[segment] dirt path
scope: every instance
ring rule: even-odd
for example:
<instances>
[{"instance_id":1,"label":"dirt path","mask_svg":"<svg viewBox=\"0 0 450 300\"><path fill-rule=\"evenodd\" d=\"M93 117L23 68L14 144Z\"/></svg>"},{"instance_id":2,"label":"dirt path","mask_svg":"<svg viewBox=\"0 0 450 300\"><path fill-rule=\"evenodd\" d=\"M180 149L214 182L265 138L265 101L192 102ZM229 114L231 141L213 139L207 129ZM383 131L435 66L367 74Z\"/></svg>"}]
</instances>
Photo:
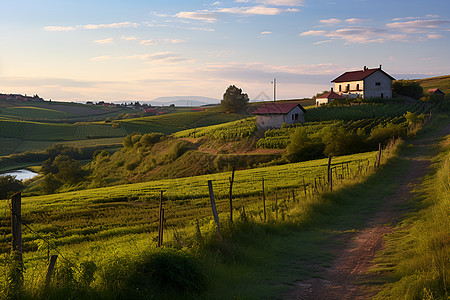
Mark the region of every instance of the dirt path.
<instances>
[{"instance_id":1,"label":"dirt path","mask_svg":"<svg viewBox=\"0 0 450 300\"><path fill-rule=\"evenodd\" d=\"M428 137L418 139L412 142L415 149L414 154L402 158L410 160L409 168L397 179L399 184L395 193L386 196L376 215L367 222L363 230L350 234L344 234L339 238L344 241L344 245L333 250L336 257L330 268L320 270L321 278L311 278L305 281L297 282L293 290L283 298L286 299L369 299L378 293L375 287L363 283L376 280L376 275L367 272L375 266L373 260L377 252L384 247L383 235L392 232L396 222L403 211L398 207L413 196L412 193L416 185L420 183L420 179L430 171L431 163L431 147L436 138L450 134L450 127L448 125L439 132Z\"/></svg>"}]
</instances>

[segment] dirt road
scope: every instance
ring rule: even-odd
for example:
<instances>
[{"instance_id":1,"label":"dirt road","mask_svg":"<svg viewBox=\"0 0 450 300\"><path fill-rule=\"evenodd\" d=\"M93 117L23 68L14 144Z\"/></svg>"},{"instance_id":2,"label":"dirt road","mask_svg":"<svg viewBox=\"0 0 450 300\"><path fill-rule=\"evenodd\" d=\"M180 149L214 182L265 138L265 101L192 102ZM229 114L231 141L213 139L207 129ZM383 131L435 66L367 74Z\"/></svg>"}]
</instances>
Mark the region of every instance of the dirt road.
<instances>
[{"instance_id":1,"label":"dirt road","mask_svg":"<svg viewBox=\"0 0 450 300\"><path fill-rule=\"evenodd\" d=\"M413 197L413 190L430 170L433 153L432 146L438 138L450 134L450 125L434 134L408 142L413 144L414 152L401 158L410 161L408 168L397 178L398 186L394 194L386 195L378 211L366 224L363 229L358 232L340 236L344 245L332 250L336 257L330 268L323 268L320 272L320 278L311 278L305 281L297 282L292 290L283 299L369 299L377 293L376 285L363 284L377 279L375 274L367 273L375 265L373 260L377 252L382 249L384 245L383 236L393 231L396 222L405 211L399 208L404 203Z\"/></svg>"}]
</instances>

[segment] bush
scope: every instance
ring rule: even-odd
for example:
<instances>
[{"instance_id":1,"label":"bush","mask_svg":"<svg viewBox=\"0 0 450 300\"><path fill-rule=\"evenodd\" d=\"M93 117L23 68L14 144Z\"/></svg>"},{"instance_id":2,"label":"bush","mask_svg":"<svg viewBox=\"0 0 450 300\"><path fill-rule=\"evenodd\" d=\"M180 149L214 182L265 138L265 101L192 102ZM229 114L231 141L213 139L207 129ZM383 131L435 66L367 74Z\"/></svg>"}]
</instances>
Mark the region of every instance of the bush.
<instances>
[{"instance_id":1,"label":"bush","mask_svg":"<svg viewBox=\"0 0 450 300\"><path fill-rule=\"evenodd\" d=\"M174 290L178 292L199 292L205 289L207 280L197 259L187 252L170 249L162 249L143 257L142 264L134 278L137 284L145 277L148 277L157 290L169 291Z\"/></svg>"},{"instance_id":2,"label":"bush","mask_svg":"<svg viewBox=\"0 0 450 300\"><path fill-rule=\"evenodd\" d=\"M145 134L141 137L140 142L141 144L146 146L150 146L150 147L159 142L164 135L165 134L159 133L147 133L149 134Z\"/></svg>"},{"instance_id":3,"label":"bush","mask_svg":"<svg viewBox=\"0 0 450 300\"><path fill-rule=\"evenodd\" d=\"M331 125L323 128L322 131L322 141L325 146L324 153L326 155L343 155L360 152L363 147L363 142L364 136L360 135L356 133L349 132L341 125Z\"/></svg>"},{"instance_id":4,"label":"bush","mask_svg":"<svg viewBox=\"0 0 450 300\"><path fill-rule=\"evenodd\" d=\"M22 190L24 186L23 185L21 181L16 179L16 176L7 175L5 176L0 176L0 199L5 199L17 192Z\"/></svg>"},{"instance_id":5,"label":"bush","mask_svg":"<svg viewBox=\"0 0 450 300\"><path fill-rule=\"evenodd\" d=\"M295 162L312 159L316 158L321 156L323 151L323 144L314 142L308 137L306 129L303 127L298 127L292 135L290 142L286 149L285 156L290 162Z\"/></svg>"},{"instance_id":6,"label":"bush","mask_svg":"<svg viewBox=\"0 0 450 300\"><path fill-rule=\"evenodd\" d=\"M401 137L402 138L406 137L406 129L402 124L398 124L388 123L386 125L380 124L376 127L374 127L371 131L370 136L368 139L369 144L374 145L378 144L379 143L386 143L389 139L393 138L397 138Z\"/></svg>"},{"instance_id":7,"label":"bush","mask_svg":"<svg viewBox=\"0 0 450 300\"><path fill-rule=\"evenodd\" d=\"M398 94L408 96L413 98L418 99L423 96L423 90L422 86L418 83L414 81L408 80L398 80L400 81L395 81L392 86L393 87L393 91Z\"/></svg>"}]
</instances>

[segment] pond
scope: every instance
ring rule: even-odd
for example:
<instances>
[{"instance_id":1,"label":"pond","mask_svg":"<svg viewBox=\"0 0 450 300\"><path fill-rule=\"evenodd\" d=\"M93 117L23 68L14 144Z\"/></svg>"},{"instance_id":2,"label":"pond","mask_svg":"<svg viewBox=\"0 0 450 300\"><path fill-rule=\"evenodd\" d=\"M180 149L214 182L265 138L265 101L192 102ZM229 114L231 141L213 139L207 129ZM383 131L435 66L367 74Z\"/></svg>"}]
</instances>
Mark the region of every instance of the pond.
<instances>
[{"instance_id":1,"label":"pond","mask_svg":"<svg viewBox=\"0 0 450 300\"><path fill-rule=\"evenodd\" d=\"M38 175L40 175L39 174L26 169L19 169L21 170L17 170L5 173L0 174L0 176L5 176L7 175L16 176L17 181L18 180L25 180L30 179Z\"/></svg>"}]
</instances>

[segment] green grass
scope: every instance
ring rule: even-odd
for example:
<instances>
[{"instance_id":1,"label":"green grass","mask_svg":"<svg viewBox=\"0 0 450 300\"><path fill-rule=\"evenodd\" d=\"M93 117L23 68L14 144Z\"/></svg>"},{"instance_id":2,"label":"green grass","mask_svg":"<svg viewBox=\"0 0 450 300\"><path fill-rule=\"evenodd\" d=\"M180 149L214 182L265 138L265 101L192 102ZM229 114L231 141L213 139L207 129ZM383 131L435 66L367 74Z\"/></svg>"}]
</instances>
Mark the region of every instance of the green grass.
<instances>
[{"instance_id":1,"label":"green grass","mask_svg":"<svg viewBox=\"0 0 450 300\"><path fill-rule=\"evenodd\" d=\"M378 268L373 271L383 274L382 279L387 283L381 292L377 295L376 299L397 299L401 298L408 299L448 299L449 293L450 264L449 260L450 254L450 224L449 220L450 210L450 184L449 180L450 160L450 135L442 143L443 151L434 158L434 172L429 173L415 192L413 203L414 209L396 228L393 233L388 235L386 239L387 246L385 250L378 255L377 260Z\"/></svg>"},{"instance_id":2,"label":"green grass","mask_svg":"<svg viewBox=\"0 0 450 300\"><path fill-rule=\"evenodd\" d=\"M63 119L75 116L69 113L55 110L47 108L28 106L19 106L15 107L2 108L1 114L9 117L22 118L30 118L31 115L33 119Z\"/></svg>"},{"instance_id":3,"label":"green grass","mask_svg":"<svg viewBox=\"0 0 450 300\"><path fill-rule=\"evenodd\" d=\"M434 88L438 88L448 95L450 94L450 78L449 74L444 76L434 77L430 78L415 80L417 82L423 87L425 94L428 89Z\"/></svg>"},{"instance_id":4,"label":"green grass","mask_svg":"<svg viewBox=\"0 0 450 300\"><path fill-rule=\"evenodd\" d=\"M232 121L244 118L247 116L246 115L238 114L227 114L219 112L215 109L198 112L184 112L134 119L130 119L117 121L117 123L129 133L138 132L144 133L157 132L161 132L165 134L171 134L175 132L187 129L218 124Z\"/></svg>"}]
</instances>

